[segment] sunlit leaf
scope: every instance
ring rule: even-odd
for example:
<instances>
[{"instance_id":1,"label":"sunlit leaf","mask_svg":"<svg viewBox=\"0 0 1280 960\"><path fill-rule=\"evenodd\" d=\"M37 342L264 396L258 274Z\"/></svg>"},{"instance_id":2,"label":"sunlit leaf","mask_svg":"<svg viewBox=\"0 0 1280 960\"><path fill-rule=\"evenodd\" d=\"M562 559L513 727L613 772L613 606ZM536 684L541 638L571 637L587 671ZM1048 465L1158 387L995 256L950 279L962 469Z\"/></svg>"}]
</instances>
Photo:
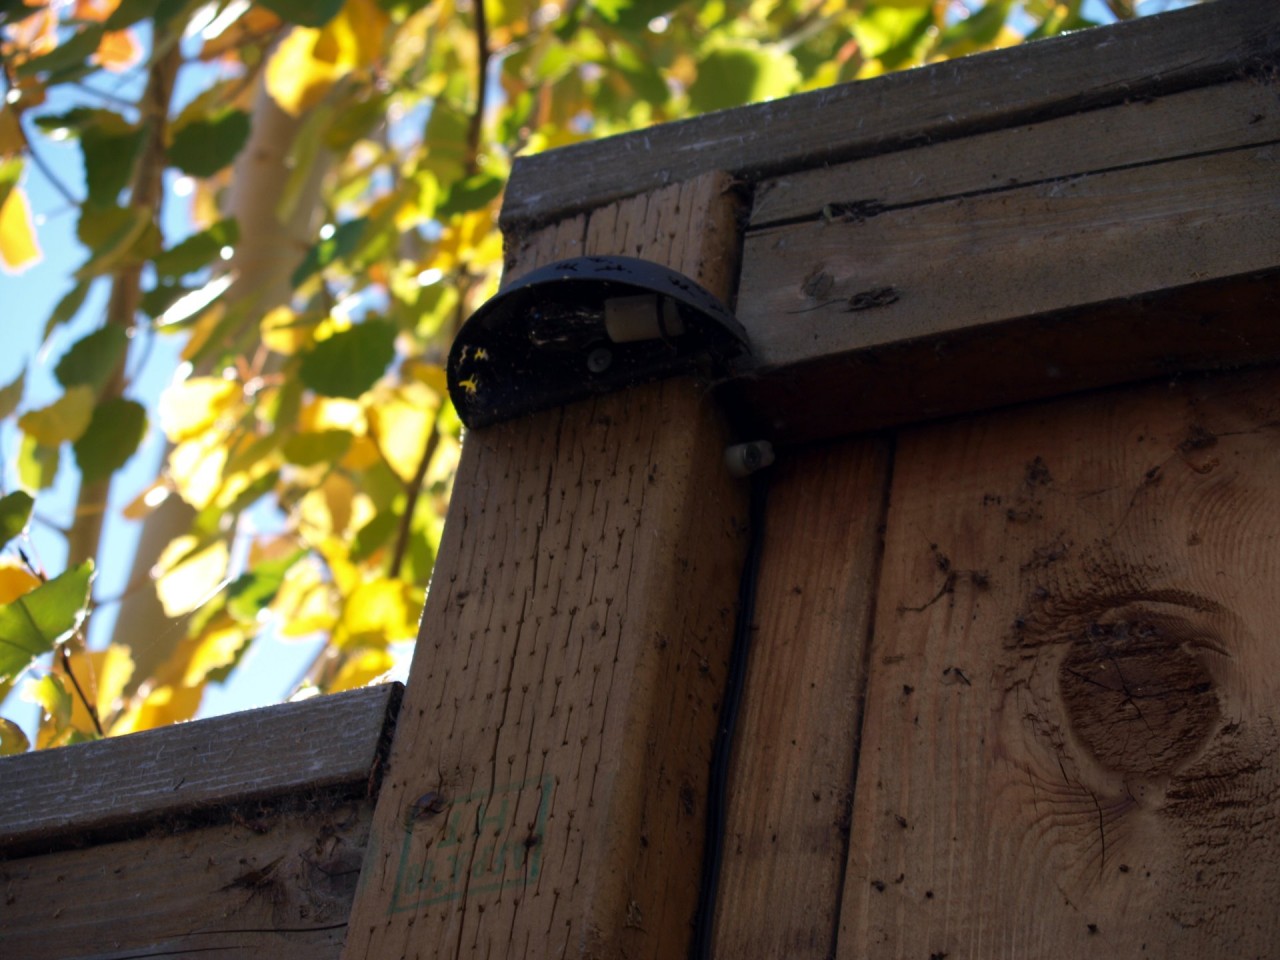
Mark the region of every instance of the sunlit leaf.
<instances>
[{"instance_id":1,"label":"sunlit leaf","mask_svg":"<svg viewBox=\"0 0 1280 960\"><path fill-rule=\"evenodd\" d=\"M24 693L25 698L39 705L42 709L41 725L43 729L46 725L52 728L52 733L60 732L70 723L72 712L72 694L61 677L55 674L47 674L42 677L29 683Z\"/></svg>"},{"instance_id":2,"label":"sunlit leaf","mask_svg":"<svg viewBox=\"0 0 1280 960\"><path fill-rule=\"evenodd\" d=\"M9 562L0 561L0 604L7 604L37 588L41 583L40 579L24 566Z\"/></svg>"},{"instance_id":3,"label":"sunlit leaf","mask_svg":"<svg viewBox=\"0 0 1280 960\"><path fill-rule=\"evenodd\" d=\"M369 648L382 649L392 643L415 638L422 605L422 590L396 580L378 580L360 584L348 598L334 633L334 643L341 649Z\"/></svg>"},{"instance_id":4,"label":"sunlit leaf","mask_svg":"<svg viewBox=\"0 0 1280 960\"><path fill-rule=\"evenodd\" d=\"M197 510L203 510L211 505L223 487L224 470L229 454L222 435L215 433L202 433L194 436L177 444L170 454L168 465L169 476L176 490L186 502Z\"/></svg>"},{"instance_id":5,"label":"sunlit leaf","mask_svg":"<svg viewBox=\"0 0 1280 960\"><path fill-rule=\"evenodd\" d=\"M85 431L91 420L95 396L93 388L85 386L75 386L67 389L63 396L48 406L26 412L20 416L18 423L23 432L43 446L54 447L64 442L77 440Z\"/></svg>"},{"instance_id":6,"label":"sunlit leaf","mask_svg":"<svg viewBox=\"0 0 1280 960\"><path fill-rule=\"evenodd\" d=\"M16 723L0 716L0 756L12 756L27 752L30 748L30 743L24 731Z\"/></svg>"},{"instance_id":7,"label":"sunlit leaf","mask_svg":"<svg viewBox=\"0 0 1280 960\"><path fill-rule=\"evenodd\" d=\"M129 340L126 330L120 325L108 324L86 335L71 346L59 361L54 371L59 383L64 387L87 386L97 395L114 373L126 354Z\"/></svg>"},{"instance_id":8,"label":"sunlit leaf","mask_svg":"<svg viewBox=\"0 0 1280 960\"><path fill-rule=\"evenodd\" d=\"M200 633L195 643L182 679L182 686L195 687L205 682L214 671L218 671L235 663L249 637L243 626L223 614L212 620Z\"/></svg>"},{"instance_id":9,"label":"sunlit leaf","mask_svg":"<svg viewBox=\"0 0 1280 960\"><path fill-rule=\"evenodd\" d=\"M105 31L101 24L89 24L82 27L50 52L27 61L18 66L17 71L18 76L31 76L41 73L61 72L72 68L87 67L86 60L95 53Z\"/></svg>"},{"instance_id":10,"label":"sunlit leaf","mask_svg":"<svg viewBox=\"0 0 1280 960\"><path fill-rule=\"evenodd\" d=\"M265 314L260 322L260 331L263 343L274 352L284 355L290 356L313 344L315 331L321 318L316 315L300 315L284 305L274 308Z\"/></svg>"},{"instance_id":11,"label":"sunlit leaf","mask_svg":"<svg viewBox=\"0 0 1280 960\"><path fill-rule=\"evenodd\" d=\"M217 540L193 554L191 550L199 545L195 537L187 535L175 539L162 553L156 568L162 572L156 581L156 592L168 617L177 617L191 612L207 600L224 584L229 560L228 545L222 540Z\"/></svg>"},{"instance_id":12,"label":"sunlit leaf","mask_svg":"<svg viewBox=\"0 0 1280 960\"><path fill-rule=\"evenodd\" d=\"M289 569L272 605L274 611L280 622L280 634L285 637L298 637L331 629L335 621L335 613L332 601L333 586L326 579L317 560L312 558L300 561Z\"/></svg>"},{"instance_id":13,"label":"sunlit leaf","mask_svg":"<svg viewBox=\"0 0 1280 960\"><path fill-rule=\"evenodd\" d=\"M401 387L379 396L368 412L370 431L384 457L400 479L407 483L413 480L434 427L435 415L439 405L439 395L423 384L410 382Z\"/></svg>"},{"instance_id":14,"label":"sunlit leaf","mask_svg":"<svg viewBox=\"0 0 1280 960\"><path fill-rule=\"evenodd\" d=\"M246 143L250 132L250 119L248 113L235 109L226 109L207 118L192 121L175 131L167 152L170 162L179 169L193 176L210 177L230 164Z\"/></svg>"},{"instance_id":15,"label":"sunlit leaf","mask_svg":"<svg viewBox=\"0 0 1280 960\"><path fill-rule=\"evenodd\" d=\"M392 669L395 663L394 658L388 651L380 649L358 651L348 658L333 680L326 688L328 692L337 692L364 687Z\"/></svg>"},{"instance_id":16,"label":"sunlit leaf","mask_svg":"<svg viewBox=\"0 0 1280 960\"><path fill-rule=\"evenodd\" d=\"M93 562L86 561L9 603L0 605L0 678L8 679L23 671L34 659L51 651L55 645L68 637L79 628L87 614L90 587L93 577Z\"/></svg>"},{"instance_id":17,"label":"sunlit leaf","mask_svg":"<svg viewBox=\"0 0 1280 960\"><path fill-rule=\"evenodd\" d=\"M147 417L146 408L132 400L116 397L105 401L95 407L89 426L81 437L75 441L73 448L84 482L92 482L106 478L125 464L136 451L146 433Z\"/></svg>"},{"instance_id":18,"label":"sunlit leaf","mask_svg":"<svg viewBox=\"0 0 1280 960\"><path fill-rule=\"evenodd\" d=\"M234 406L243 392L235 381L211 377L193 377L175 384L164 391L160 406L160 426L169 440L176 443L197 436L205 431Z\"/></svg>"},{"instance_id":19,"label":"sunlit leaf","mask_svg":"<svg viewBox=\"0 0 1280 960\"><path fill-rule=\"evenodd\" d=\"M0 206L0 266L7 272L20 272L40 261L42 255L36 240L29 203L23 188L15 186L9 190Z\"/></svg>"},{"instance_id":20,"label":"sunlit leaf","mask_svg":"<svg viewBox=\"0 0 1280 960\"><path fill-rule=\"evenodd\" d=\"M59 464L59 446L45 446L29 435L24 435L20 443L17 461L19 481L29 491L43 490L51 486L55 479Z\"/></svg>"},{"instance_id":21,"label":"sunlit leaf","mask_svg":"<svg viewBox=\"0 0 1280 960\"><path fill-rule=\"evenodd\" d=\"M331 397L356 398L372 386L384 372L395 356L396 327L385 321L368 320L319 342L311 351L303 354L299 374L305 385L320 394Z\"/></svg>"},{"instance_id":22,"label":"sunlit leaf","mask_svg":"<svg viewBox=\"0 0 1280 960\"><path fill-rule=\"evenodd\" d=\"M74 676L96 711L100 722L105 721L119 706L134 669L134 663L128 647L113 643L107 649L99 651L77 651L69 655L70 675ZM76 695L72 700L69 722L72 727L87 732L94 730L93 721L84 702ZM60 672L63 665L59 663L57 667Z\"/></svg>"},{"instance_id":23,"label":"sunlit leaf","mask_svg":"<svg viewBox=\"0 0 1280 960\"><path fill-rule=\"evenodd\" d=\"M22 534L29 522L34 504L34 500L27 492L16 491L0 498L0 549Z\"/></svg>"},{"instance_id":24,"label":"sunlit leaf","mask_svg":"<svg viewBox=\"0 0 1280 960\"><path fill-rule=\"evenodd\" d=\"M192 719L199 708L203 695L203 686L192 687L166 684L149 690L140 701L132 705L112 726L110 732L113 736L143 730L152 729Z\"/></svg>"},{"instance_id":25,"label":"sunlit leaf","mask_svg":"<svg viewBox=\"0 0 1280 960\"><path fill-rule=\"evenodd\" d=\"M345 5L339 4L340 12L306 22L293 19L274 7L286 20L305 25L294 28L276 50L267 65L265 80L267 90L283 110L296 116L318 104L338 81L353 71L371 65L382 53L388 19L372 0L349 0Z\"/></svg>"}]
</instances>

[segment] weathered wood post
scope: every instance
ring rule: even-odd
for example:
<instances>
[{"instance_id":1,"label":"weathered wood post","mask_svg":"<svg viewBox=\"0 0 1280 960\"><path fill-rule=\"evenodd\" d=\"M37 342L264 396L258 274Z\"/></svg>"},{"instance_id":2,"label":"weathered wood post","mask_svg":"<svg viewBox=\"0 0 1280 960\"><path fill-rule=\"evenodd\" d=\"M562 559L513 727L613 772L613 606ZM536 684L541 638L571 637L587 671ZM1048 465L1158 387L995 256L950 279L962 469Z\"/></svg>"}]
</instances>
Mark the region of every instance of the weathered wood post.
<instances>
[{"instance_id":1,"label":"weathered wood post","mask_svg":"<svg viewBox=\"0 0 1280 960\"><path fill-rule=\"evenodd\" d=\"M687 952L699 881L707 780L717 711L735 619L735 597L745 549L747 508L744 484L729 477L722 460L729 437L723 417L702 384L684 377L638 387L473 432L468 436L358 893L344 954L347 960L431 957L677 957ZM728 176L710 174L565 220L511 243L508 279L565 256L624 253L671 266L726 300L733 291L739 244L735 197Z\"/></svg>"}]
</instances>

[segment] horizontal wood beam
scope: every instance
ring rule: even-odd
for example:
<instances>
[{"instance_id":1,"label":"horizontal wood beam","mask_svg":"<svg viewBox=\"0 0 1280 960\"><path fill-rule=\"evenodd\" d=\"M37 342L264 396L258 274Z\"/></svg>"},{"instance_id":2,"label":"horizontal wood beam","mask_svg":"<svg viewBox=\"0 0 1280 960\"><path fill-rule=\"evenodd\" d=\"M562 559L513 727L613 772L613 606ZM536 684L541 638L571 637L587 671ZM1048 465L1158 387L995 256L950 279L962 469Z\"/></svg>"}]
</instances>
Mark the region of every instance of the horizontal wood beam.
<instances>
[{"instance_id":1,"label":"horizontal wood beam","mask_svg":"<svg viewBox=\"0 0 1280 960\"><path fill-rule=\"evenodd\" d=\"M0 759L0 859L89 839L110 832L137 833L163 818L263 800L280 795L335 790L347 785L362 796L374 789L400 700L401 684L386 685L237 713L122 737Z\"/></svg>"},{"instance_id":2,"label":"horizontal wood beam","mask_svg":"<svg viewBox=\"0 0 1280 960\"><path fill-rule=\"evenodd\" d=\"M502 215L504 226L554 220L713 170L726 170L752 183L766 176L866 157L1221 82L1259 63L1274 63L1280 27L1280 5L1250 0L1220 0L1214 3L808 93L778 101L730 110L518 159L508 186Z\"/></svg>"}]
</instances>

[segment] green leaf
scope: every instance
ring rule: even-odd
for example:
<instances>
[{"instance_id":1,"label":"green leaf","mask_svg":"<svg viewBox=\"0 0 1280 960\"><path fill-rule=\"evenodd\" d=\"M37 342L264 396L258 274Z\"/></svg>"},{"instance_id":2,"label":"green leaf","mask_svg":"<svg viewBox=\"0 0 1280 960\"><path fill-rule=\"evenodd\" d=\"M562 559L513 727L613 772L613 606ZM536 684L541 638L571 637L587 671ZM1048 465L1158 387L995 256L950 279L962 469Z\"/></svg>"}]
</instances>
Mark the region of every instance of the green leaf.
<instances>
[{"instance_id":1,"label":"green leaf","mask_svg":"<svg viewBox=\"0 0 1280 960\"><path fill-rule=\"evenodd\" d=\"M69 637L81 626L88 612L89 592L94 573L92 561L86 561L10 603L0 605L0 679L8 679L22 672L38 657L53 650L56 645Z\"/></svg>"},{"instance_id":2,"label":"green leaf","mask_svg":"<svg viewBox=\"0 0 1280 960\"><path fill-rule=\"evenodd\" d=\"M344 455L355 438L349 431L338 429L331 429L317 432L299 433L292 436L282 445L282 452L289 463L301 466L310 466L322 463L334 463Z\"/></svg>"},{"instance_id":3,"label":"green leaf","mask_svg":"<svg viewBox=\"0 0 1280 960\"><path fill-rule=\"evenodd\" d=\"M40 73L61 71L70 68L88 66L86 62L96 51L105 31L102 24L90 24L82 27L75 34L48 53L25 62L17 67L16 74L21 77L32 76Z\"/></svg>"},{"instance_id":4,"label":"green leaf","mask_svg":"<svg viewBox=\"0 0 1280 960\"><path fill-rule=\"evenodd\" d=\"M242 623L254 623L260 611L269 605L278 592L289 569L306 554L306 550L299 550L285 557L260 563L252 570L242 575L230 584L227 590L227 610L233 618Z\"/></svg>"},{"instance_id":5,"label":"green leaf","mask_svg":"<svg viewBox=\"0 0 1280 960\"><path fill-rule=\"evenodd\" d=\"M90 288L90 284L87 280L76 283L58 302L46 323L42 338L42 342L47 340L55 328L73 319L83 305Z\"/></svg>"},{"instance_id":6,"label":"green leaf","mask_svg":"<svg viewBox=\"0 0 1280 960\"><path fill-rule=\"evenodd\" d=\"M136 162L144 144L145 132L142 128L132 128L120 133L110 132L102 127L89 127L82 132L80 142L84 163L89 202L99 205L110 205L116 202L120 193L131 180Z\"/></svg>"},{"instance_id":7,"label":"green leaf","mask_svg":"<svg viewBox=\"0 0 1280 960\"><path fill-rule=\"evenodd\" d=\"M785 95L793 91L800 79L798 69L792 56L778 47L753 44L744 41L712 48L699 63L697 78L688 90L691 106L698 112L719 110Z\"/></svg>"},{"instance_id":8,"label":"green leaf","mask_svg":"<svg viewBox=\"0 0 1280 960\"><path fill-rule=\"evenodd\" d=\"M17 460L17 466L19 481L27 490L43 490L53 485L59 464L59 448L55 446L44 446L29 435L22 435Z\"/></svg>"},{"instance_id":9,"label":"green leaf","mask_svg":"<svg viewBox=\"0 0 1280 960\"><path fill-rule=\"evenodd\" d=\"M175 279L203 268L219 256L222 248L235 246L239 239L238 223L234 218L228 218L217 222L207 229L188 237L175 246L154 257L154 265L158 276L168 279Z\"/></svg>"},{"instance_id":10,"label":"green leaf","mask_svg":"<svg viewBox=\"0 0 1280 960\"><path fill-rule=\"evenodd\" d=\"M479 209L487 205L501 193L503 188L503 180L492 175L480 173L454 184L447 198L436 208L436 216L443 217Z\"/></svg>"},{"instance_id":11,"label":"green leaf","mask_svg":"<svg viewBox=\"0 0 1280 960\"><path fill-rule=\"evenodd\" d=\"M123 30L149 17L153 16L160 5L160 0L122 0L105 22L106 28L111 31Z\"/></svg>"},{"instance_id":12,"label":"green leaf","mask_svg":"<svg viewBox=\"0 0 1280 960\"><path fill-rule=\"evenodd\" d=\"M25 383L25 370L18 374L14 381L0 389L0 420L12 414L22 400Z\"/></svg>"},{"instance_id":13,"label":"green leaf","mask_svg":"<svg viewBox=\"0 0 1280 960\"><path fill-rule=\"evenodd\" d=\"M106 478L125 464L136 451L146 433L147 419L145 408L134 401L122 398L113 398L96 406L89 425L82 436L72 445L84 482L92 482Z\"/></svg>"},{"instance_id":14,"label":"green leaf","mask_svg":"<svg viewBox=\"0 0 1280 960\"><path fill-rule=\"evenodd\" d=\"M367 218L357 218L337 226L332 235L317 242L308 252L291 277L291 283L295 289L316 273L338 260L354 252L358 247L369 222Z\"/></svg>"},{"instance_id":15,"label":"green leaf","mask_svg":"<svg viewBox=\"0 0 1280 960\"><path fill-rule=\"evenodd\" d=\"M232 162L247 141L251 126L249 114L240 110L228 109L204 119L192 121L174 132L172 141L167 152L171 163L189 175L200 177L212 176Z\"/></svg>"},{"instance_id":16,"label":"green leaf","mask_svg":"<svg viewBox=\"0 0 1280 960\"><path fill-rule=\"evenodd\" d=\"M64 388L82 385L91 387L96 395L111 377L124 357L128 347L129 337L124 328L114 324L108 324L82 338L70 347L55 367L55 376Z\"/></svg>"},{"instance_id":17,"label":"green leaf","mask_svg":"<svg viewBox=\"0 0 1280 960\"><path fill-rule=\"evenodd\" d=\"M394 511L386 510L378 513L358 531L353 541L349 557L352 562L359 563L367 559L389 539L398 526L400 518Z\"/></svg>"},{"instance_id":18,"label":"green leaf","mask_svg":"<svg viewBox=\"0 0 1280 960\"><path fill-rule=\"evenodd\" d=\"M396 329L392 323L378 320L367 320L319 343L301 358L300 377L304 385L322 395L356 399L376 382L394 358Z\"/></svg>"},{"instance_id":19,"label":"green leaf","mask_svg":"<svg viewBox=\"0 0 1280 960\"><path fill-rule=\"evenodd\" d=\"M155 228L150 209L110 206L106 207L86 206L82 210L77 229L78 238L91 252L90 259L75 272L74 278L81 281L110 272L120 266L139 263L154 255L154 249L158 244L158 232Z\"/></svg>"},{"instance_id":20,"label":"green leaf","mask_svg":"<svg viewBox=\"0 0 1280 960\"><path fill-rule=\"evenodd\" d=\"M24 166L22 158L16 157L0 162L0 205L3 205L11 190L19 184Z\"/></svg>"},{"instance_id":21,"label":"green leaf","mask_svg":"<svg viewBox=\"0 0 1280 960\"><path fill-rule=\"evenodd\" d=\"M17 755L27 752L30 748L30 743L24 731L15 723L5 718L0 718L0 756L10 756Z\"/></svg>"},{"instance_id":22,"label":"green leaf","mask_svg":"<svg viewBox=\"0 0 1280 960\"><path fill-rule=\"evenodd\" d=\"M258 0L260 5L275 13L287 22L308 27L319 27L329 22L341 9L344 0Z\"/></svg>"},{"instance_id":23,"label":"green leaf","mask_svg":"<svg viewBox=\"0 0 1280 960\"><path fill-rule=\"evenodd\" d=\"M0 498L0 547L5 546L24 531L30 519L34 503L33 497L23 491L16 491Z\"/></svg>"}]
</instances>

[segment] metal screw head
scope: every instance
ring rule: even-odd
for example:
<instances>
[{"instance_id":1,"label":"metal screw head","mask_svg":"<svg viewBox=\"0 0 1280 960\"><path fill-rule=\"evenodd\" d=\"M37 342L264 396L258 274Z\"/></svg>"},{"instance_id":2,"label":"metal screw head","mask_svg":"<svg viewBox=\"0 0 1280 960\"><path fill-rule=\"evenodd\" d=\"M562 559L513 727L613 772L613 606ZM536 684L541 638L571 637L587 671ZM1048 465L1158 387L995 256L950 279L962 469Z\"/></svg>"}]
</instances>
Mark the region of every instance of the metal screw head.
<instances>
[{"instance_id":1,"label":"metal screw head","mask_svg":"<svg viewBox=\"0 0 1280 960\"><path fill-rule=\"evenodd\" d=\"M608 349L604 347L599 347L591 351L587 357L586 364L589 371L594 374L599 374L608 369L612 362L612 352Z\"/></svg>"}]
</instances>

